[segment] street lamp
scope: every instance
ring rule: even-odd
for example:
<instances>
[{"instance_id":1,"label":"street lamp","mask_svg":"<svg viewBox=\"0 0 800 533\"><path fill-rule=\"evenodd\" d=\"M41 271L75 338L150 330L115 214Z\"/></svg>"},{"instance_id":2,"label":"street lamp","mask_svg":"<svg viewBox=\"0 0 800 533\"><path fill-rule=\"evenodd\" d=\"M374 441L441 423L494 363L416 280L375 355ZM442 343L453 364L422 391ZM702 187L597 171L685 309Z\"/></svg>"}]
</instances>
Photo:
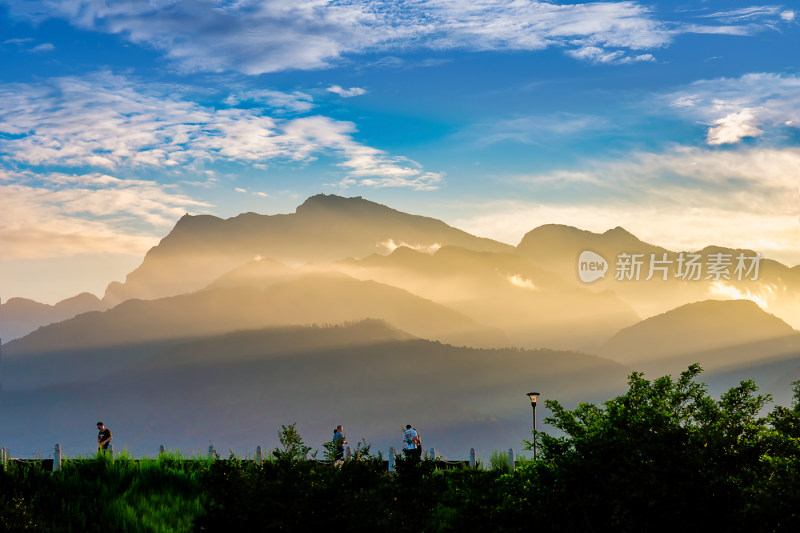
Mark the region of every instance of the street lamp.
<instances>
[{"instance_id":1,"label":"street lamp","mask_svg":"<svg viewBox=\"0 0 800 533\"><path fill-rule=\"evenodd\" d=\"M536 439L536 420L535 411L538 398L541 393L535 392L530 392L526 394L529 398L531 403L533 414L533 440L534 462L537 456Z\"/></svg>"}]
</instances>

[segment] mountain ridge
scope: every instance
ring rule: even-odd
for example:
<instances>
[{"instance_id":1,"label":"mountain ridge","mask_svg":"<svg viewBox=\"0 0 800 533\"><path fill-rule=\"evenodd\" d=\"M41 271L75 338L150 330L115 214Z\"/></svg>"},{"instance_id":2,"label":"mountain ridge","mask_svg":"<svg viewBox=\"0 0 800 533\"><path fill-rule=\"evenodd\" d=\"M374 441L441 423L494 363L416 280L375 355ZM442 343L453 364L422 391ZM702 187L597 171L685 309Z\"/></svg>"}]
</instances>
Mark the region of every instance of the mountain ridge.
<instances>
[{"instance_id":1,"label":"mountain ridge","mask_svg":"<svg viewBox=\"0 0 800 533\"><path fill-rule=\"evenodd\" d=\"M182 217L170 233L148 251L141 265L128 274L125 283L110 283L102 300L111 306L132 297L145 298L168 296L199 289L219 276L256 256L268 257L286 263L330 262L349 256L361 257L380 250L381 243L390 241L429 245L436 243L461 245L480 250L513 251L514 247L492 240L475 236L432 218L404 213L360 197L345 198L334 195L316 195L308 199L292 214L260 215L248 212L225 220L207 215Z\"/></svg>"},{"instance_id":2,"label":"mountain ridge","mask_svg":"<svg viewBox=\"0 0 800 533\"><path fill-rule=\"evenodd\" d=\"M668 357L676 357L687 353L716 350L721 348L797 334L798 332L781 319L763 310L755 303L749 300L708 300L687 304L647 319L620 331L600 348L599 353L621 362L635 364Z\"/></svg>"}]
</instances>

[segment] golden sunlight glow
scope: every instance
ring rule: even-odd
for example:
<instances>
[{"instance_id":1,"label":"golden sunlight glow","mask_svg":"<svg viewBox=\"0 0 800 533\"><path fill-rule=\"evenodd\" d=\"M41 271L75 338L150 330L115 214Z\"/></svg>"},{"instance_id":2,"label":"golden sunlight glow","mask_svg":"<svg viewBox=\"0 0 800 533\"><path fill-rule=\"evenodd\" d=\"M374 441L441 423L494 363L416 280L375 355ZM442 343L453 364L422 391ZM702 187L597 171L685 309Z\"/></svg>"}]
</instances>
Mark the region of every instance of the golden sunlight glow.
<instances>
[{"instance_id":1,"label":"golden sunlight glow","mask_svg":"<svg viewBox=\"0 0 800 533\"><path fill-rule=\"evenodd\" d=\"M378 247L386 249L390 253L394 252L398 248L403 247L407 247L420 252L432 254L441 248L441 244L435 243L429 245L415 244L409 244L403 241L396 242L392 239L388 239L388 240L377 243Z\"/></svg>"},{"instance_id":2,"label":"golden sunlight glow","mask_svg":"<svg viewBox=\"0 0 800 533\"><path fill-rule=\"evenodd\" d=\"M531 280L515 274L515 275L508 277L509 282L513 285L522 288L537 291L540 289L534 285Z\"/></svg>"},{"instance_id":3,"label":"golden sunlight glow","mask_svg":"<svg viewBox=\"0 0 800 533\"><path fill-rule=\"evenodd\" d=\"M748 290L742 290L734 286L725 283L721 281L715 281L709 289L709 295L723 297L727 299L745 299L753 301L760 307L765 310L769 307L769 303L773 300L776 291L776 287L772 285L762 285L760 291L756 292L752 292Z\"/></svg>"}]
</instances>

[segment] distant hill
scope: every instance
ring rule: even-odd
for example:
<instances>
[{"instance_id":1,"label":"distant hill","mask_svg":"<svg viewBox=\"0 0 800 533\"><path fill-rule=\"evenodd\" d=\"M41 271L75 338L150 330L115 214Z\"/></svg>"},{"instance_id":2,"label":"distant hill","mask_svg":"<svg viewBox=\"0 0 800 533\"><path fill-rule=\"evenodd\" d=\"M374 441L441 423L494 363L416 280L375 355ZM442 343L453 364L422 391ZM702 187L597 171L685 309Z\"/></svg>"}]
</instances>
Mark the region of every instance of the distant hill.
<instances>
[{"instance_id":1,"label":"distant hill","mask_svg":"<svg viewBox=\"0 0 800 533\"><path fill-rule=\"evenodd\" d=\"M252 287L265 288L281 281L285 281L303 275L303 271L294 269L270 258L260 258L260 259L248 262L222 275L210 284L208 288L227 288L247 286Z\"/></svg>"},{"instance_id":2,"label":"distant hill","mask_svg":"<svg viewBox=\"0 0 800 533\"><path fill-rule=\"evenodd\" d=\"M753 379L760 388L759 392L772 394L775 405L791 406L795 399L792 393L792 382L800 380L800 333L770 341L765 341L735 347L726 354L730 359L729 364L717 366L715 362L723 360L723 354L711 353L702 355L709 369L704 379L713 387L728 383L735 383L744 379Z\"/></svg>"},{"instance_id":3,"label":"distant hill","mask_svg":"<svg viewBox=\"0 0 800 533\"><path fill-rule=\"evenodd\" d=\"M482 324L503 330L514 345L529 347L551 347L567 349L588 348L606 340L620 329L641 320L630 307L610 291L598 292L575 285L517 255L492 252L480 252L447 245L432 254L418 252L401 246L388 256L376 255L359 260L352 259L335 264L345 272L360 279L371 279L400 287L458 310Z\"/></svg>"},{"instance_id":4,"label":"distant hill","mask_svg":"<svg viewBox=\"0 0 800 533\"><path fill-rule=\"evenodd\" d=\"M397 288L371 281L359 281L340 274L310 274L276 284L262 290L249 287L213 288L184 295L154 300L130 300L104 312L87 313L66 321L48 326L3 347L2 385L8 388L23 388L102 375L127 364L128 360L139 360L177 341L238 330L298 324L337 324L369 318L382 319L416 336L455 344L479 346L508 344L503 334L480 325L460 313Z\"/></svg>"},{"instance_id":5,"label":"distant hill","mask_svg":"<svg viewBox=\"0 0 800 533\"><path fill-rule=\"evenodd\" d=\"M154 453L160 443L188 451L206 448L211 440L223 455L230 449L251 452L258 443L270 448L278 445L275 436L281 424L296 423L309 444L319 449L337 423L343 424L352 445L363 437L385 454L389 445L400 446L400 424L413 423L421 432L425 444L453 457L466 458L471 446L487 457L494 449L520 449L521 439L530 438L531 411L526 392L539 388L544 396L565 402L601 400L624 387L624 368L612 361L580 353L548 350L480 349L459 347L413 338L379 321L367 321L339 327L290 327L235 332L176 343L117 372L84 383L22 391L3 391L0 412L7 446L48 449L57 441L67 450L79 452L91 446L92 423L101 418L114 431L116 448L126 446L138 453ZM36 413L37 432L25 432L31 421L31 413Z\"/></svg>"},{"instance_id":6,"label":"distant hill","mask_svg":"<svg viewBox=\"0 0 800 533\"><path fill-rule=\"evenodd\" d=\"M21 337L35 330L41 326L64 320L85 312L100 310L105 307L95 295L88 293L82 293L73 297L60 301L54 305L50 305L23 298L11 298L0 305L0 338L5 342Z\"/></svg>"},{"instance_id":7,"label":"distant hill","mask_svg":"<svg viewBox=\"0 0 800 533\"><path fill-rule=\"evenodd\" d=\"M549 224L535 228L524 236L517 248L517 253L533 264L551 271L575 285L597 291L612 290L641 316L650 317L687 303L718 298L762 300L768 303L771 311L795 327L800 329L800 267L790 268L778 262L764 257L760 260L756 279L751 279L756 272L742 272L741 281L735 271L739 254L747 258L754 257L758 251L709 246L699 250L683 250L684 254L699 254L702 270L698 280L677 277L680 251L672 251L643 241L619 226L603 233L595 233L564 225ZM602 256L609 264L606 277L588 284L581 282L578 275L578 258L583 251L592 251ZM623 254L642 254L639 259L642 263L638 277L617 280L618 255ZM707 265L714 254L723 254L729 261L727 278L711 276ZM669 271L665 280L661 271L655 269L649 282L651 259L668 262ZM745 267L750 267L750 261L746 261Z\"/></svg>"},{"instance_id":8,"label":"distant hill","mask_svg":"<svg viewBox=\"0 0 800 533\"><path fill-rule=\"evenodd\" d=\"M517 252L534 264L548 268L572 279L576 277L578 257L582 251L589 249L603 256L611 262L620 251L647 253L664 253L666 249L643 242L625 229L617 227L600 234L565 225L547 224L536 228L525 234L517 247Z\"/></svg>"},{"instance_id":9,"label":"distant hill","mask_svg":"<svg viewBox=\"0 0 800 533\"><path fill-rule=\"evenodd\" d=\"M387 248L389 242L423 246L455 245L482 251L513 251L513 247L488 239L476 237L433 218L407 214L359 197L349 198L323 194L311 197L298 207L294 214L267 215L247 213L225 220L210 216L184 216L161 242L147 253L142 264L128 275L124 284L113 283L108 286L104 299L105 304L112 305L131 298L151 299L200 289L223 274L257 257L267 257L291 265L313 262L328 262L348 257L362 257Z\"/></svg>"},{"instance_id":10,"label":"distant hill","mask_svg":"<svg viewBox=\"0 0 800 533\"><path fill-rule=\"evenodd\" d=\"M600 348L599 353L618 361L633 364L669 357L783 337L797 333L785 322L761 309L757 304L748 300L717 301L709 300L684 305L668 312L645 320L619 332Z\"/></svg>"}]
</instances>

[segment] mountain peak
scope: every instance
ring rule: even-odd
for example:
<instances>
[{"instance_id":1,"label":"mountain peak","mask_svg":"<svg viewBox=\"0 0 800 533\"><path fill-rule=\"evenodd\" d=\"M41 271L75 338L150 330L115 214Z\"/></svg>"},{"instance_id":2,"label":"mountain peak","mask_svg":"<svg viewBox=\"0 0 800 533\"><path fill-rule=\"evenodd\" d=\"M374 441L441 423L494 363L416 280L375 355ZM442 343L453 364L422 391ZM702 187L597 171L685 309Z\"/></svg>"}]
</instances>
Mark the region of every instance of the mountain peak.
<instances>
[{"instance_id":1,"label":"mountain peak","mask_svg":"<svg viewBox=\"0 0 800 533\"><path fill-rule=\"evenodd\" d=\"M620 361L629 362L636 360L644 360L712 349L785 336L797 333L786 322L764 310L751 300L706 300L685 304L662 314L651 317L620 331L601 348L601 353Z\"/></svg>"},{"instance_id":2,"label":"mountain peak","mask_svg":"<svg viewBox=\"0 0 800 533\"><path fill-rule=\"evenodd\" d=\"M634 235L622 227L617 225L615 228L607 230L604 234L605 235L617 237L624 237L628 238L632 237L638 239Z\"/></svg>"},{"instance_id":3,"label":"mountain peak","mask_svg":"<svg viewBox=\"0 0 800 533\"><path fill-rule=\"evenodd\" d=\"M322 209L344 209L349 210L360 207L369 206L379 206L385 209L389 209L384 206L364 199L360 196L352 197L346 197L330 194L321 193L312 196L305 200L301 205L296 208L296 213L307 212L311 210Z\"/></svg>"}]
</instances>

